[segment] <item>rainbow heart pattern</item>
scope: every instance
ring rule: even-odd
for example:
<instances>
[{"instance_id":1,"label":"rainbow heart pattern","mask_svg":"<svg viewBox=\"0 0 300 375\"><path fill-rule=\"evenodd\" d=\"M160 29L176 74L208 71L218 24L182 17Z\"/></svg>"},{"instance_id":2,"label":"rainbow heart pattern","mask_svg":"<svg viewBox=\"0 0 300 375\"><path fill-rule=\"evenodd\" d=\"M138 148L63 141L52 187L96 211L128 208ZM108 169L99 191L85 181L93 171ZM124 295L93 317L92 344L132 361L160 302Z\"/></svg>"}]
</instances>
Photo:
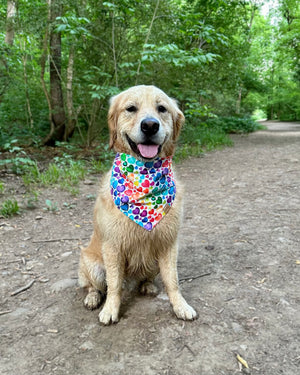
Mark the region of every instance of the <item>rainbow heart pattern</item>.
<instances>
[{"instance_id":1,"label":"rainbow heart pattern","mask_svg":"<svg viewBox=\"0 0 300 375\"><path fill-rule=\"evenodd\" d=\"M162 158L157 158L152 161L144 162L124 153L117 153L113 164L111 178L111 192L115 205L129 218L145 229L151 231L160 221L165 216L175 199L176 189L172 168L172 157Z\"/></svg>"}]
</instances>

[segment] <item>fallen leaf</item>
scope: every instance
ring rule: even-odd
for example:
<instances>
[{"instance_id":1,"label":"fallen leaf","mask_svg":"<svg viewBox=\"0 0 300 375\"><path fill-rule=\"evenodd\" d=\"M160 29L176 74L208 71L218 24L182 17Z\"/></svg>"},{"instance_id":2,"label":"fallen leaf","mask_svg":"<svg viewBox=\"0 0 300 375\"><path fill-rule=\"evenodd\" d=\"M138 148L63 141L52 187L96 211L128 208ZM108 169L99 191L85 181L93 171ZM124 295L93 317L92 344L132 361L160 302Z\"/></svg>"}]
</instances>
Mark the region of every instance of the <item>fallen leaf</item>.
<instances>
[{"instance_id":1,"label":"fallen leaf","mask_svg":"<svg viewBox=\"0 0 300 375\"><path fill-rule=\"evenodd\" d=\"M244 360L238 353L237 355L237 359L244 367L248 369L249 367L246 361L247 360Z\"/></svg>"},{"instance_id":2,"label":"fallen leaf","mask_svg":"<svg viewBox=\"0 0 300 375\"><path fill-rule=\"evenodd\" d=\"M77 224L75 224L75 227L80 228L81 226Z\"/></svg>"},{"instance_id":3,"label":"fallen leaf","mask_svg":"<svg viewBox=\"0 0 300 375\"><path fill-rule=\"evenodd\" d=\"M296 262L294 262L298 265L300 265L300 260L296 260Z\"/></svg>"}]
</instances>

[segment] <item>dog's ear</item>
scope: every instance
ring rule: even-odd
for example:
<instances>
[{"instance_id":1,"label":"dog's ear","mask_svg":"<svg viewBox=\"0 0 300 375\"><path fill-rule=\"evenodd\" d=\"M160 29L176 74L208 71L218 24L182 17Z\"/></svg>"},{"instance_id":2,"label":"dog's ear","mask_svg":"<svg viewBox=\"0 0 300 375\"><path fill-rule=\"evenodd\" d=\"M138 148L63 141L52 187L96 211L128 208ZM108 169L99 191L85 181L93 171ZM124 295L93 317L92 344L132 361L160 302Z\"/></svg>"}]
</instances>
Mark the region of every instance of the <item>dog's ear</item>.
<instances>
[{"instance_id":1,"label":"dog's ear","mask_svg":"<svg viewBox=\"0 0 300 375\"><path fill-rule=\"evenodd\" d=\"M111 150L113 148L117 138L117 130L118 110L118 95L116 95L111 98L109 102L110 108L109 106L108 119L108 125L110 136L109 146Z\"/></svg>"},{"instance_id":2,"label":"dog's ear","mask_svg":"<svg viewBox=\"0 0 300 375\"><path fill-rule=\"evenodd\" d=\"M181 129L184 123L185 119L184 115L180 109L179 108L176 100L174 99L172 99L173 105L174 105L173 120L173 140L176 141L179 135Z\"/></svg>"}]
</instances>

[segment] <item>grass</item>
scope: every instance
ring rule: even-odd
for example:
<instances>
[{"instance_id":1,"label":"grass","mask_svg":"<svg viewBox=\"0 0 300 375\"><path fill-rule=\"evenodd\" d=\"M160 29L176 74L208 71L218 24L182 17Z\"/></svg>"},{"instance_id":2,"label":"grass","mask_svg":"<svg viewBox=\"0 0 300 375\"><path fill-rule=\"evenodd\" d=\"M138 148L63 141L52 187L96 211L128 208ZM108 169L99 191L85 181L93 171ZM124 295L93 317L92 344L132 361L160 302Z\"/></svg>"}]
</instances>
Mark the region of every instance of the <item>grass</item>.
<instances>
[{"instance_id":1,"label":"grass","mask_svg":"<svg viewBox=\"0 0 300 375\"><path fill-rule=\"evenodd\" d=\"M1 181L0 182L0 194L4 193L5 188L5 184Z\"/></svg>"},{"instance_id":2,"label":"grass","mask_svg":"<svg viewBox=\"0 0 300 375\"><path fill-rule=\"evenodd\" d=\"M36 163L32 166L28 167L23 177L23 181L25 186L29 187L32 185L37 185L45 187L54 186L52 185L60 186L64 190L68 190L71 194L75 195L79 193L79 182L84 179L87 173L87 169L85 163L81 161L73 161L70 157L66 157L60 158L56 158L55 163L50 163L45 171L41 171Z\"/></svg>"},{"instance_id":3,"label":"grass","mask_svg":"<svg viewBox=\"0 0 300 375\"><path fill-rule=\"evenodd\" d=\"M20 209L18 203L15 199L7 199L1 204L0 211L0 215L6 217L6 218L10 217L19 213Z\"/></svg>"}]
</instances>

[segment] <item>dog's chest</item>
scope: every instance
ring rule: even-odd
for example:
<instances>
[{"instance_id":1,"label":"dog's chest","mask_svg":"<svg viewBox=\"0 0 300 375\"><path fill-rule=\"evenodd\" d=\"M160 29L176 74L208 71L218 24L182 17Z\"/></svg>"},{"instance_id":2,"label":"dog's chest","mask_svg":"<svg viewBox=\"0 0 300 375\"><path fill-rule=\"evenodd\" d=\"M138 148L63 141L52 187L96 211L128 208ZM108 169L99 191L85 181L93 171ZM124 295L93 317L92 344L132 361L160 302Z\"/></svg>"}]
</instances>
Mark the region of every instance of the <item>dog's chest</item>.
<instances>
[{"instance_id":1,"label":"dog's chest","mask_svg":"<svg viewBox=\"0 0 300 375\"><path fill-rule=\"evenodd\" d=\"M166 216L157 226L153 231L149 232L139 226L124 216L122 221L125 221L123 226L123 232L121 234L119 250L125 265L125 272L127 276L133 276L139 278L144 278L158 273L158 260L162 253L168 251L173 244L176 237L175 231L170 231L170 228L167 228L168 216L167 214ZM124 227L128 230L124 232Z\"/></svg>"}]
</instances>

